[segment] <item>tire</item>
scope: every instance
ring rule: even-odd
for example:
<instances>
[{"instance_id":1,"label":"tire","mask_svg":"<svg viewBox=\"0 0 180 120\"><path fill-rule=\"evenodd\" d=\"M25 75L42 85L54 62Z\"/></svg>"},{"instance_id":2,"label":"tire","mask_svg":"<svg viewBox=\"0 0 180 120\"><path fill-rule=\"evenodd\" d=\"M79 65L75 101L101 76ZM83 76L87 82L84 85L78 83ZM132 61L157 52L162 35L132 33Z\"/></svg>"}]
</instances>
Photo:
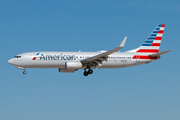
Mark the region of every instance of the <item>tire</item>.
<instances>
[{"instance_id":1,"label":"tire","mask_svg":"<svg viewBox=\"0 0 180 120\"><path fill-rule=\"evenodd\" d=\"M92 68L91 70L90 68L88 71L88 74L92 74L93 72Z\"/></svg>"},{"instance_id":2,"label":"tire","mask_svg":"<svg viewBox=\"0 0 180 120\"><path fill-rule=\"evenodd\" d=\"M84 74L84 76L88 76L88 72L85 71Z\"/></svg>"},{"instance_id":3,"label":"tire","mask_svg":"<svg viewBox=\"0 0 180 120\"><path fill-rule=\"evenodd\" d=\"M26 71L23 71L23 74L26 74Z\"/></svg>"}]
</instances>

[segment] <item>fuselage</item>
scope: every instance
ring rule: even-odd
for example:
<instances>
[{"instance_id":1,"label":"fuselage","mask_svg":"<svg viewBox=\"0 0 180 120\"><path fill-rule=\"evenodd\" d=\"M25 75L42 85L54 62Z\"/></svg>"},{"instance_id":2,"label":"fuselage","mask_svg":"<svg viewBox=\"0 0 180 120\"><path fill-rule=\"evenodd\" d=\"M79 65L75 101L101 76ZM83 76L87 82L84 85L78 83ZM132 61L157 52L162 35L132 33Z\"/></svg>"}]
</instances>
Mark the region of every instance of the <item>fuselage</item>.
<instances>
[{"instance_id":1,"label":"fuselage","mask_svg":"<svg viewBox=\"0 0 180 120\"><path fill-rule=\"evenodd\" d=\"M18 67L27 68L65 68L66 62L77 62L90 58L99 54L104 53L102 52L30 52L26 53L20 54L9 60L8 62L13 65ZM136 57L136 58L133 57L138 55L136 53L124 52L116 52L108 56L107 60L102 62L102 63L95 67L93 68L120 68L133 66L145 63L148 63L155 60L156 59L140 59L140 57ZM83 69L83 65L82 68L80 69Z\"/></svg>"}]
</instances>

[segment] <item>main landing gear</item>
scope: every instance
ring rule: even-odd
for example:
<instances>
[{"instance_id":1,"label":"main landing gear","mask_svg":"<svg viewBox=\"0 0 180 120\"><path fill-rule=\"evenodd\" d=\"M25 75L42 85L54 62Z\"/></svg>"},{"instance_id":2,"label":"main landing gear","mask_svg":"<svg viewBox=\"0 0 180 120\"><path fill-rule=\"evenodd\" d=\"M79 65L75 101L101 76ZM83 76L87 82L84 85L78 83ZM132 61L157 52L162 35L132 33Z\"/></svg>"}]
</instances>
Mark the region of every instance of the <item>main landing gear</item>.
<instances>
[{"instance_id":1,"label":"main landing gear","mask_svg":"<svg viewBox=\"0 0 180 120\"><path fill-rule=\"evenodd\" d=\"M93 70L91 69L90 68L87 72L86 69L84 69L84 74L83 72L84 76L88 76L88 75L93 73Z\"/></svg>"}]
</instances>

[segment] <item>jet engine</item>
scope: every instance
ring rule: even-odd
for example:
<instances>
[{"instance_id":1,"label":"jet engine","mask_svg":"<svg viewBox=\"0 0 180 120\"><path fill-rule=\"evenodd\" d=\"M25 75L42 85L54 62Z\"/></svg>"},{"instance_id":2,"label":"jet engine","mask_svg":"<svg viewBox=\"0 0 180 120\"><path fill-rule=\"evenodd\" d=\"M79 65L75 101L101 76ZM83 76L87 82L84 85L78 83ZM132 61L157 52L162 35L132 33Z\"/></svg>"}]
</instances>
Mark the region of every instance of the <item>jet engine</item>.
<instances>
[{"instance_id":1,"label":"jet engine","mask_svg":"<svg viewBox=\"0 0 180 120\"><path fill-rule=\"evenodd\" d=\"M72 73L76 71L77 70L82 68L82 63L80 62L66 62L65 64L65 68L59 68L59 72L63 72Z\"/></svg>"},{"instance_id":2,"label":"jet engine","mask_svg":"<svg viewBox=\"0 0 180 120\"><path fill-rule=\"evenodd\" d=\"M68 69L78 69L82 68L82 63L77 61L78 62L66 62L65 64L65 68Z\"/></svg>"}]
</instances>

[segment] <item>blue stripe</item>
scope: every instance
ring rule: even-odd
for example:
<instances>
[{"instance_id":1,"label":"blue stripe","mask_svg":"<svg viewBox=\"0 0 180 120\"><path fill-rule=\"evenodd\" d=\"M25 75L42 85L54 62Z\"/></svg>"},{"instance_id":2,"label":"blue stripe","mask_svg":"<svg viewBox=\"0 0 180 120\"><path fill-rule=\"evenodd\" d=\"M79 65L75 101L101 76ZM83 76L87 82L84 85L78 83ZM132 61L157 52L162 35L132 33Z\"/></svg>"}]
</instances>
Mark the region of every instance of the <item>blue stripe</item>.
<instances>
[{"instance_id":1,"label":"blue stripe","mask_svg":"<svg viewBox=\"0 0 180 120\"><path fill-rule=\"evenodd\" d=\"M160 28L156 28L155 30L160 30Z\"/></svg>"},{"instance_id":2,"label":"blue stripe","mask_svg":"<svg viewBox=\"0 0 180 120\"><path fill-rule=\"evenodd\" d=\"M141 46L151 46L151 44L144 44Z\"/></svg>"},{"instance_id":3,"label":"blue stripe","mask_svg":"<svg viewBox=\"0 0 180 120\"><path fill-rule=\"evenodd\" d=\"M153 41L146 41L143 43L153 43Z\"/></svg>"},{"instance_id":4,"label":"blue stripe","mask_svg":"<svg viewBox=\"0 0 180 120\"><path fill-rule=\"evenodd\" d=\"M153 31L153 33L158 33L158 31Z\"/></svg>"},{"instance_id":5,"label":"blue stripe","mask_svg":"<svg viewBox=\"0 0 180 120\"><path fill-rule=\"evenodd\" d=\"M149 36L156 36L158 34L152 34Z\"/></svg>"},{"instance_id":6,"label":"blue stripe","mask_svg":"<svg viewBox=\"0 0 180 120\"><path fill-rule=\"evenodd\" d=\"M158 27L161 27L162 25L163 24L159 24Z\"/></svg>"},{"instance_id":7,"label":"blue stripe","mask_svg":"<svg viewBox=\"0 0 180 120\"><path fill-rule=\"evenodd\" d=\"M147 40L150 39L155 39L155 37L148 37Z\"/></svg>"}]
</instances>

